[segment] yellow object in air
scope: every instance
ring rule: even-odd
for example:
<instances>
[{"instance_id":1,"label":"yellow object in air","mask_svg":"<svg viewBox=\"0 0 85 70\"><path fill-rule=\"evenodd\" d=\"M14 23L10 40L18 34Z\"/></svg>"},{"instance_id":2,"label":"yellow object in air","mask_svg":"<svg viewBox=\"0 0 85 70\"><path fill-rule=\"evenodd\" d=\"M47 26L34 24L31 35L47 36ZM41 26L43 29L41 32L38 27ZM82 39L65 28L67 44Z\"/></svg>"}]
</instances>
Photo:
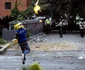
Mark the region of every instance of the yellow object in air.
<instances>
[{"instance_id":1,"label":"yellow object in air","mask_svg":"<svg viewBox=\"0 0 85 70\"><path fill-rule=\"evenodd\" d=\"M39 22L42 22L42 20L39 20Z\"/></svg>"},{"instance_id":2,"label":"yellow object in air","mask_svg":"<svg viewBox=\"0 0 85 70\"><path fill-rule=\"evenodd\" d=\"M37 4L34 8L35 15L36 14L38 14L38 11L41 11L40 8L39 4L38 6Z\"/></svg>"}]
</instances>

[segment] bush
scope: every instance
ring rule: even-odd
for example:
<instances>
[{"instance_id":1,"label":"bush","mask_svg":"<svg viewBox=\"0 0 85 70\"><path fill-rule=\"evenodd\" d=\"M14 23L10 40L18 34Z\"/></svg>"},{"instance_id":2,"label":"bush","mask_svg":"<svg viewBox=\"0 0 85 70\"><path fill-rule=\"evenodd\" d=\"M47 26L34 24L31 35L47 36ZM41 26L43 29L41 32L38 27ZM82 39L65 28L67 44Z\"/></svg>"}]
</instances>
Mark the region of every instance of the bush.
<instances>
[{"instance_id":1,"label":"bush","mask_svg":"<svg viewBox=\"0 0 85 70\"><path fill-rule=\"evenodd\" d=\"M24 66L22 69L23 70L27 70Z\"/></svg>"},{"instance_id":2,"label":"bush","mask_svg":"<svg viewBox=\"0 0 85 70\"><path fill-rule=\"evenodd\" d=\"M0 44L5 44L6 42L7 41L2 38L0 38Z\"/></svg>"},{"instance_id":3,"label":"bush","mask_svg":"<svg viewBox=\"0 0 85 70\"><path fill-rule=\"evenodd\" d=\"M42 69L38 63L35 63L29 66L27 67L29 68L24 68L21 70L42 70Z\"/></svg>"}]
</instances>

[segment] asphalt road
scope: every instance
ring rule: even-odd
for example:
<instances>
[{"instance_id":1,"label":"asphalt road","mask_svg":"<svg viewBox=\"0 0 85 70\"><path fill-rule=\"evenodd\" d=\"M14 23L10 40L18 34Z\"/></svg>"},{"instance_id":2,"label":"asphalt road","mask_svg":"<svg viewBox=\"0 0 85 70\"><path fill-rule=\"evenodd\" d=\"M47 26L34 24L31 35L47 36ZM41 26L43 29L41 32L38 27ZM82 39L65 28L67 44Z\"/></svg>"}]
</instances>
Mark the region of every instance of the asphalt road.
<instances>
[{"instance_id":1,"label":"asphalt road","mask_svg":"<svg viewBox=\"0 0 85 70\"><path fill-rule=\"evenodd\" d=\"M23 67L26 67L30 65L31 64L35 63L39 63L39 64L43 69L44 70L85 70L85 57L77 55L79 52L77 51L78 52L71 51L69 52L32 52L27 55L27 58L26 63L24 66L22 63L21 56L0 56L0 70L22 70Z\"/></svg>"},{"instance_id":2,"label":"asphalt road","mask_svg":"<svg viewBox=\"0 0 85 70\"><path fill-rule=\"evenodd\" d=\"M30 46L30 44L42 43L43 44L42 48L44 45L44 43L50 44L51 43L58 43L59 45L56 50L52 51L43 51L32 49L30 53L26 55L28 56L27 57L26 64L24 65L22 64L21 55L21 51L19 49L15 50L14 48L15 46L11 48L8 49L4 54L0 56L0 70L22 70L22 67L26 67L33 63L37 63L36 62L40 64L40 65L43 69L44 70L85 70L85 37L83 38L80 37L79 34L64 34L63 38L59 38L59 35L54 33L48 35L42 34L44 35L38 35L34 37L28 42ZM62 47L61 43L70 44L69 46L64 48L65 49L59 47ZM70 47L71 44L75 46L71 48L70 49L71 45ZM70 48L69 50L65 50L66 48ZM76 48L78 49L75 49Z\"/></svg>"}]
</instances>

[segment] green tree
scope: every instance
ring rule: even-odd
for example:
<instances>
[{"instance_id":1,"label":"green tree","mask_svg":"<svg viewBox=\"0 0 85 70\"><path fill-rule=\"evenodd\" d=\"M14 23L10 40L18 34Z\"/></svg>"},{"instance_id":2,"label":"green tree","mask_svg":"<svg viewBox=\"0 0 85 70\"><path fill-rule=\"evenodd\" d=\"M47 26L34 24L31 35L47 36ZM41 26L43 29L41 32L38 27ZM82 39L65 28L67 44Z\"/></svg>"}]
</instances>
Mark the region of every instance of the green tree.
<instances>
[{"instance_id":1,"label":"green tree","mask_svg":"<svg viewBox=\"0 0 85 70\"><path fill-rule=\"evenodd\" d=\"M16 1L14 7L11 11L11 16L15 17L16 19L19 15L20 13L20 9L19 11L18 7L20 3L17 3L17 0Z\"/></svg>"},{"instance_id":2,"label":"green tree","mask_svg":"<svg viewBox=\"0 0 85 70\"><path fill-rule=\"evenodd\" d=\"M68 15L69 12L71 8L70 5L71 7L71 0L41 0L39 1L39 5L41 8L41 13L39 15L43 14L44 15L48 15L54 17L52 18L56 18L57 15L57 17L63 15L64 16ZM35 1L37 0L31 0L34 2L31 2L35 4L37 2Z\"/></svg>"},{"instance_id":3,"label":"green tree","mask_svg":"<svg viewBox=\"0 0 85 70\"><path fill-rule=\"evenodd\" d=\"M85 7L84 9L85 4L85 0L39 0L39 5L41 8L41 12L38 12L40 13L36 16L41 16L39 15L44 16L51 16L53 18L58 20L60 17L61 16L63 16L67 18L68 19L70 15L74 15L75 17L76 13L80 13L81 15L85 15L84 13ZM12 10L12 13L11 11L12 16L16 17L23 16L19 18L21 18L22 19L27 17L25 16L33 16L31 15L35 14L33 10L34 8L34 6L37 0L32 0L29 7L24 11L19 11L18 7L20 3L18 5L17 0L16 1L15 6Z\"/></svg>"},{"instance_id":4,"label":"green tree","mask_svg":"<svg viewBox=\"0 0 85 70\"><path fill-rule=\"evenodd\" d=\"M14 17L16 21L21 21L25 19L26 15L27 11L26 13L27 10L23 11L20 11L18 8L19 5L23 3L21 2L18 3L17 0L16 1L14 7L11 11L11 16L13 16Z\"/></svg>"}]
</instances>

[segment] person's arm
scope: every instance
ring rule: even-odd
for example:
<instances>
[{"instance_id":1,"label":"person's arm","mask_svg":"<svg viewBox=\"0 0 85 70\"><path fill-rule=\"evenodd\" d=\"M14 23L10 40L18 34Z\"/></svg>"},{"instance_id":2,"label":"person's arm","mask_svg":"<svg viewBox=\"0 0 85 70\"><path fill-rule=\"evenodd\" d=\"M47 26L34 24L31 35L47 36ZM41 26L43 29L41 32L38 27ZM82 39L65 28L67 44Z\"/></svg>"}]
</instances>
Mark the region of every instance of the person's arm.
<instances>
[{"instance_id":1,"label":"person's arm","mask_svg":"<svg viewBox=\"0 0 85 70\"><path fill-rule=\"evenodd\" d=\"M29 38L29 34L27 30L26 31L26 37Z\"/></svg>"},{"instance_id":2,"label":"person's arm","mask_svg":"<svg viewBox=\"0 0 85 70\"><path fill-rule=\"evenodd\" d=\"M61 21L60 23L56 25L56 27L60 26L62 23Z\"/></svg>"},{"instance_id":3,"label":"person's arm","mask_svg":"<svg viewBox=\"0 0 85 70\"><path fill-rule=\"evenodd\" d=\"M50 27L52 25L52 21L50 21Z\"/></svg>"},{"instance_id":4,"label":"person's arm","mask_svg":"<svg viewBox=\"0 0 85 70\"><path fill-rule=\"evenodd\" d=\"M17 40L19 36L17 32L16 33L16 38Z\"/></svg>"},{"instance_id":5,"label":"person's arm","mask_svg":"<svg viewBox=\"0 0 85 70\"><path fill-rule=\"evenodd\" d=\"M46 24L46 19L45 21L45 26Z\"/></svg>"}]
</instances>

